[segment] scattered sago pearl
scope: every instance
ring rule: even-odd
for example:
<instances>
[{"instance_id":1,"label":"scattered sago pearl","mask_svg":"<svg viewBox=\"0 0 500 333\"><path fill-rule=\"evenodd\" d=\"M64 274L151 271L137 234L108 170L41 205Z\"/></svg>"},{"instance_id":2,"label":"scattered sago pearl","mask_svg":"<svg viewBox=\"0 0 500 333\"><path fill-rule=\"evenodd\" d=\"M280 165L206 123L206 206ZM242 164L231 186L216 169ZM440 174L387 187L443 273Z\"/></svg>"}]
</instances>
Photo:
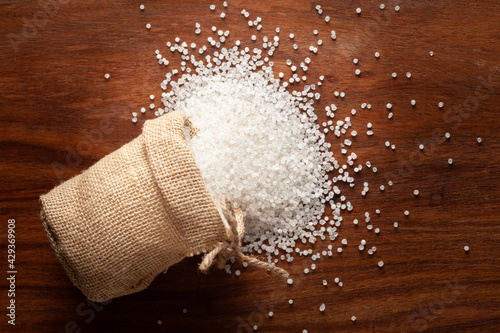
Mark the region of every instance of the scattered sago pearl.
<instances>
[{"instance_id":1,"label":"scattered sago pearl","mask_svg":"<svg viewBox=\"0 0 500 333\"><path fill-rule=\"evenodd\" d=\"M411 75L413 75L409 72L406 73L407 78L411 78Z\"/></svg>"},{"instance_id":2,"label":"scattered sago pearl","mask_svg":"<svg viewBox=\"0 0 500 333\"><path fill-rule=\"evenodd\" d=\"M319 308L320 311L323 312L324 312L326 307L324 303L322 303Z\"/></svg>"},{"instance_id":3,"label":"scattered sago pearl","mask_svg":"<svg viewBox=\"0 0 500 333\"><path fill-rule=\"evenodd\" d=\"M391 109L392 108L392 104L391 103L387 103L386 105L387 109Z\"/></svg>"},{"instance_id":4,"label":"scattered sago pearl","mask_svg":"<svg viewBox=\"0 0 500 333\"><path fill-rule=\"evenodd\" d=\"M145 6L141 4L140 6L140 10L143 11L145 8Z\"/></svg>"},{"instance_id":5,"label":"scattered sago pearl","mask_svg":"<svg viewBox=\"0 0 500 333\"><path fill-rule=\"evenodd\" d=\"M378 264L378 265L381 269L384 265L384 262L383 261L379 261Z\"/></svg>"},{"instance_id":6,"label":"scattered sago pearl","mask_svg":"<svg viewBox=\"0 0 500 333\"><path fill-rule=\"evenodd\" d=\"M420 144L419 147L420 150L423 150L424 149L424 145L422 144Z\"/></svg>"},{"instance_id":7,"label":"scattered sago pearl","mask_svg":"<svg viewBox=\"0 0 500 333\"><path fill-rule=\"evenodd\" d=\"M400 6L396 6L395 9L396 12L399 12L400 8Z\"/></svg>"},{"instance_id":8,"label":"scattered sago pearl","mask_svg":"<svg viewBox=\"0 0 500 333\"><path fill-rule=\"evenodd\" d=\"M379 8L382 10L385 8L385 4L380 4Z\"/></svg>"},{"instance_id":9,"label":"scattered sago pearl","mask_svg":"<svg viewBox=\"0 0 500 333\"><path fill-rule=\"evenodd\" d=\"M293 279L289 278L288 277L287 282L290 286L291 285L293 284Z\"/></svg>"},{"instance_id":10,"label":"scattered sago pearl","mask_svg":"<svg viewBox=\"0 0 500 333\"><path fill-rule=\"evenodd\" d=\"M292 305L293 303L293 299L289 299L288 303L290 304L288 305Z\"/></svg>"},{"instance_id":11,"label":"scattered sago pearl","mask_svg":"<svg viewBox=\"0 0 500 333\"><path fill-rule=\"evenodd\" d=\"M268 313L269 317L273 317L274 313L271 311Z\"/></svg>"},{"instance_id":12,"label":"scattered sago pearl","mask_svg":"<svg viewBox=\"0 0 500 333\"><path fill-rule=\"evenodd\" d=\"M377 58L381 57L380 56L380 53L379 52L375 52L374 56Z\"/></svg>"},{"instance_id":13,"label":"scattered sago pearl","mask_svg":"<svg viewBox=\"0 0 500 333\"><path fill-rule=\"evenodd\" d=\"M145 25L147 26L146 27L148 30L151 29L151 24L149 23Z\"/></svg>"},{"instance_id":14,"label":"scattered sago pearl","mask_svg":"<svg viewBox=\"0 0 500 333\"><path fill-rule=\"evenodd\" d=\"M355 74L359 76L361 73L360 69L356 69L355 72Z\"/></svg>"},{"instance_id":15,"label":"scattered sago pearl","mask_svg":"<svg viewBox=\"0 0 500 333\"><path fill-rule=\"evenodd\" d=\"M448 139L451 137L450 133L446 132L448 133L445 133L445 138Z\"/></svg>"},{"instance_id":16,"label":"scattered sago pearl","mask_svg":"<svg viewBox=\"0 0 500 333\"><path fill-rule=\"evenodd\" d=\"M453 164L453 160L454 159L450 158L448 160L449 165L452 165Z\"/></svg>"},{"instance_id":17,"label":"scattered sago pearl","mask_svg":"<svg viewBox=\"0 0 500 333\"><path fill-rule=\"evenodd\" d=\"M429 54L431 57L435 54L434 53L433 51L430 51Z\"/></svg>"},{"instance_id":18,"label":"scattered sago pearl","mask_svg":"<svg viewBox=\"0 0 500 333\"><path fill-rule=\"evenodd\" d=\"M354 58L353 61L354 64L357 64L358 63L358 59L356 58Z\"/></svg>"},{"instance_id":19,"label":"scattered sago pearl","mask_svg":"<svg viewBox=\"0 0 500 333\"><path fill-rule=\"evenodd\" d=\"M214 11L216 7L215 5L210 5L209 9L210 7L210 10Z\"/></svg>"},{"instance_id":20,"label":"scattered sago pearl","mask_svg":"<svg viewBox=\"0 0 500 333\"><path fill-rule=\"evenodd\" d=\"M339 287L342 287L343 286L343 282L340 281L338 284Z\"/></svg>"},{"instance_id":21,"label":"scattered sago pearl","mask_svg":"<svg viewBox=\"0 0 500 333\"><path fill-rule=\"evenodd\" d=\"M409 214L410 214L408 210L405 210L404 214L405 216L409 216Z\"/></svg>"},{"instance_id":22,"label":"scattered sago pearl","mask_svg":"<svg viewBox=\"0 0 500 333\"><path fill-rule=\"evenodd\" d=\"M439 108L443 108L444 107L444 103L443 102L439 102L438 105Z\"/></svg>"},{"instance_id":23,"label":"scattered sago pearl","mask_svg":"<svg viewBox=\"0 0 500 333\"><path fill-rule=\"evenodd\" d=\"M351 319L352 322L355 322L356 320L356 316L352 316Z\"/></svg>"},{"instance_id":24,"label":"scattered sago pearl","mask_svg":"<svg viewBox=\"0 0 500 333\"><path fill-rule=\"evenodd\" d=\"M392 75L393 78L396 78L397 77L397 73L395 72L393 72Z\"/></svg>"},{"instance_id":25,"label":"scattered sago pearl","mask_svg":"<svg viewBox=\"0 0 500 333\"><path fill-rule=\"evenodd\" d=\"M360 10L362 9L358 7L356 10L356 13L359 14L360 14L362 10Z\"/></svg>"},{"instance_id":26,"label":"scattered sago pearl","mask_svg":"<svg viewBox=\"0 0 500 333\"><path fill-rule=\"evenodd\" d=\"M416 105L416 101L415 100L411 100L411 105L414 106Z\"/></svg>"},{"instance_id":27,"label":"scattered sago pearl","mask_svg":"<svg viewBox=\"0 0 500 333\"><path fill-rule=\"evenodd\" d=\"M110 78L110 74L108 73L107 73L104 75L105 79L109 79Z\"/></svg>"},{"instance_id":28,"label":"scattered sago pearl","mask_svg":"<svg viewBox=\"0 0 500 333\"><path fill-rule=\"evenodd\" d=\"M482 143L482 138L480 137L477 138L477 143L480 144Z\"/></svg>"},{"instance_id":29,"label":"scattered sago pearl","mask_svg":"<svg viewBox=\"0 0 500 333\"><path fill-rule=\"evenodd\" d=\"M146 112L146 108L142 107L140 111L142 112L140 113L145 113Z\"/></svg>"},{"instance_id":30,"label":"scattered sago pearl","mask_svg":"<svg viewBox=\"0 0 500 333\"><path fill-rule=\"evenodd\" d=\"M465 252L469 252L469 248L470 250L469 246L464 246L464 250Z\"/></svg>"},{"instance_id":31,"label":"scattered sago pearl","mask_svg":"<svg viewBox=\"0 0 500 333\"><path fill-rule=\"evenodd\" d=\"M398 222L394 222L393 226L395 227L393 228L398 228L398 224L399 226Z\"/></svg>"},{"instance_id":32,"label":"scattered sago pearl","mask_svg":"<svg viewBox=\"0 0 500 333\"><path fill-rule=\"evenodd\" d=\"M325 17L325 22L329 22L330 21L330 17L328 16Z\"/></svg>"},{"instance_id":33,"label":"scattered sago pearl","mask_svg":"<svg viewBox=\"0 0 500 333\"><path fill-rule=\"evenodd\" d=\"M414 190L413 194L416 196L420 195L419 194L419 190Z\"/></svg>"}]
</instances>

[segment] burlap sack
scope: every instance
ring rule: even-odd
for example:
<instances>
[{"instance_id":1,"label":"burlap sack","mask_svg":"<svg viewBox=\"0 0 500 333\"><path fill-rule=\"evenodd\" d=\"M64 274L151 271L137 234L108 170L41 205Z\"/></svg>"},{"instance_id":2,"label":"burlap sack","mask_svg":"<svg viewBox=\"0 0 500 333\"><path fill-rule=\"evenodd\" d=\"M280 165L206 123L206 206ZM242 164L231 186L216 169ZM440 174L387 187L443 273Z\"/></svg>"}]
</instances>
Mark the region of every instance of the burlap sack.
<instances>
[{"instance_id":1,"label":"burlap sack","mask_svg":"<svg viewBox=\"0 0 500 333\"><path fill-rule=\"evenodd\" d=\"M228 226L206 188L199 170L185 140L185 129L189 128L192 136L195 131L187 117L182 112L172 112L155 120L146 121L140 136L102 159L83 173L72 178L40 197L42 221L51 245L71 281L92 301L103 301L145 289L159 273L186 257L217 249L205 264L204 269L211 265L217 256L219 267L232 253L224 253L231 242L237 247L243 233L243 223L241 211L231 211L236 218L237 234Z\"/></svg>"}]
</instances>

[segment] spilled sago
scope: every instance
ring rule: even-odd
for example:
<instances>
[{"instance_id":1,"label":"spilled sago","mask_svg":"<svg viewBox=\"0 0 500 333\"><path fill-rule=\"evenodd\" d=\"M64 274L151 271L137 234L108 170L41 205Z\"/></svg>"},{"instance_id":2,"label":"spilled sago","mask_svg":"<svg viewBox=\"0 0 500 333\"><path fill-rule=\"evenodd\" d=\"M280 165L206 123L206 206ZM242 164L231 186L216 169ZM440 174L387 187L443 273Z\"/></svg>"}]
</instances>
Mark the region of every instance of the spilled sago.
<instances>
[{"instance_id":1,"label":"spilled sago","mask_svg":"<svg viewBox=\"0 0 500 333\"><path fill-rule=\"evenodd\" d=\"M243 251L267 254L268 260L277 264L278 259L292 262L294 252L304 255L312 254L307 244L315 243L317 239L334 239L337 235L335 221L341 221L339 210L333 201L332 183L327 174L338 165L329 149L331 145L325 141L325 134L321 132L312 104L320 95L314 92L315 86L305 86L303 91L289 93L280 81L274 77L272 67L261 60L261 51L255 48L253 57L245 50L236 47L215 52L213 57L207 56L204 62L190 58L197 74L185 74L176 81L170 81L171 75L161 84L163 89L168 83L172 89L161 99L166 109L159 109L159 115L174 110L185 112L200 130L198 135L190 139L189 145L210 192L216 202L225 194L244 211L246 219ZM331 204L334 214L329 226L323 218L326 202ZM287 253L280 255L280 249Z\"/></svg>"}]
</instances>

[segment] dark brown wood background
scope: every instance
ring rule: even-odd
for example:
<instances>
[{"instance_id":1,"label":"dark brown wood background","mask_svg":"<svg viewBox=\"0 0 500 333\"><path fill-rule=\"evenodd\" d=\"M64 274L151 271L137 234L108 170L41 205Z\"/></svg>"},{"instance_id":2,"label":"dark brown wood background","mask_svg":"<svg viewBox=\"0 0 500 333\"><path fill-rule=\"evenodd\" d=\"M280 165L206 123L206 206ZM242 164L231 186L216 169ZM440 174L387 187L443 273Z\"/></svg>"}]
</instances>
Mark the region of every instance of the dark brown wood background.
<instances>
[{"instance_id":1,"label":"dark brown wood background","mask_svg":"<svg viewBox=\"0 0 500 333\"><path fill-rule=\"evenodd\" d=\"M52 16L40 14L48 1L0 1L0 130L1 211L0 232L0 288L0 331L37 332L83 332L246 332L256 323L260 332L394 332L500 332L499 161L500 46L499 41L500 5L498 1L406 0L386 2L386 10L377 9L381 1L230 1L225 21L218 17L222 3L218 0L216 13L209 11L209 1L143 1L147 10L139 11L140 1L60 0L57 7L46 7ZM339 107L336 119L346 117L352 107L359 111L353 118L353 128L359 133L352 144L360 162L371 161L378 169L377 174L365 168L356 178L356 188L343 191L356 208L347 214L339 235L349 241L342 254L319 260L316 272L307 276L301 272L311 259L298 258L286 268L294 275L295 283L290 287L267 273L247 268L239 278L219 271L204 277L196 273L200 257L185 260L157 278L147 291L116 299L106 305L89 306L81 293L69 281L50 248L39 218L38 197L137 136L145 119L154 117L150 111L133 125L130 113L148 105L149 93L160 94L159 84L167 69L156 62L154 50L159 48L175 68L178 63L164 45L177 36L202 45L210 34L210 26L231 30L228 46L238 38L250 44L251 30L239 12L244 8L263 19L264 28L258 35L273 36L274 27L280 26L282 43L274 58L278 70L287 70L285 60L312 57L308 82L322 74L326 77L318 110L333 102ZM7 219L17 219L17 316L15 329L6 323ZM379 249L373 257L358 251L357 246L362 238ZM382 230L379 236L365 229L364 211L371 212L373 224ZM317 28L324 43L316 56L306 49L318 39L311 34ZM112 122L113 128L89 139L89 133L96 133L102 120ZM326 25L313 8L319 3L332 21ZM340 140L327 134L340 161ZM287 35L293 32L301 49L294 52ZM370 181L370 192L364 199L360 194L363 181ZM394 118L388 121L385 103L393 103ZM366 122L373 122L375 136L366 137ZM199 37L194 34L194 22L201 22L203 31ZM347 92L343 100L332 97L335 90ZM332 281L338 275L345 285L340 289ZM334 43L329 36L329 30L336 29L338 38ZM395 151L384 147L386 139L397 146ZM372 110L360 110L363 102L372 103ZM327 305L324 315L317 309L322 302ZM361 219L358 229L351 224L354 218ZM379 260L386 262L383 270L376 267ZM363 70L360 78L353 74L356 68ZM270 308L276 313L272 319L266 315ZM436 106L441 100L446 104L442 111ZM444 132L451 132L451 140L444 140ZM391 226L396 220L401 224L397 231ZM363 9L361 16L354 14L357 6ZM426 147L422 153L417 148L422 141ZM415 108L410 107L410 99L418 100ZM470 253L464 253L463 245L470 245ZM399 14L393 10L396 4L402 6ZM351 62L355 56L361 61L357 66ZM378 61L373 55L376 50L382 54ZM421 192L417 199L412 193L415 188ZM409 81L404 75L408 70L413 74ZM397 79L390 78L393 70L399 74ZM392 187L387 186L388 178L396 182ZM384 193L378 189L381 184L387 184ZM475 142L478 136L483 138L481 146ZM326 288L321 283L324 278L330 282ZM407 209L411 212L407 219L402 213ZM111 78L106 82L104 74L110 72ZM29 27L37 19L38 28ZM446 161L453 157L453 167Z\"/></svg>"}]
</instances>

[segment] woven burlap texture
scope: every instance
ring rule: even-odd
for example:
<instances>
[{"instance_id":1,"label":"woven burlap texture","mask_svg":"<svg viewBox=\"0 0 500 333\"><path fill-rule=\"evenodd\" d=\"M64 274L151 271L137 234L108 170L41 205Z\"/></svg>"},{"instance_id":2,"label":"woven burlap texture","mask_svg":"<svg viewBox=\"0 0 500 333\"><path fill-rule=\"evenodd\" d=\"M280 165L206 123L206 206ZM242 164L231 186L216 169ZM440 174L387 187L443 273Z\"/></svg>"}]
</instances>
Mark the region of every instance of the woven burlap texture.
<instances>
[{"instance_id":1,"label":"woven burlap texture","mask_svg":"<svg viewBox=\"0 0 500 333\"><path fill-rule=\"evenodd\" d=\"M189 128L193 136L196 131L182 112L172 112L153 120L146 121L141 135L129 143L103 158L83 173L63 183L40 197L42 221L51 245L71 281L92 301L103 301L145 289L159 273L186 257L210 251L228 239L228 232L220 213L204 184L202 176L186 143L185 130ZM239 213L240 238L243 232L242 217Z\"/></svg>"}]
</instances>

